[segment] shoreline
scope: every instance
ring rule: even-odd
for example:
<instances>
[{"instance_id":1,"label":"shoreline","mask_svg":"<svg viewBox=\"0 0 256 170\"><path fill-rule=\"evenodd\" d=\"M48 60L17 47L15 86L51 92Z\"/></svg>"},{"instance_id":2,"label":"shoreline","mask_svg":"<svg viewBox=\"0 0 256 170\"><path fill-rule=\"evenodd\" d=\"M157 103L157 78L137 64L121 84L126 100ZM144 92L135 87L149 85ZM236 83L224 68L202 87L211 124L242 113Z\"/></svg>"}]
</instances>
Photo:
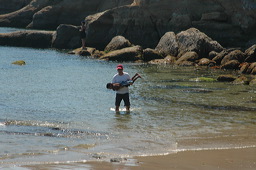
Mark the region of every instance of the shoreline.
<instances>
[{"instance_id":1,"label":"shoreline","mask_svg":"<svg viewBox=\"0 0 256 170\"><path fill-rule=\"evenodd\" d=\"M245 148L222 149L202 150L190 150L180 151L176 153L172 153L167 155L151 156L138 156L133 158L129 158L121 162L112 162L96 161L69 163L51 164L47 164L27 165L21 166L21 168L32 169L74 169L97 170L168 170L217 170L215 169L224 170L256 170L256 146Z\"/></svg>"},{"instance_id":2,"label":"shoreline","mask_svg":"<svg viewBox=\"0 0 256 170\"><path fill-rule=\"evenodd\" d=\"M100 159L98 160L72 162L64 163L35 164L20 166L29 169L73 169L106 170L144 170L189 170L187 169L196 170L214 170L218 169L223 170L252 170L256 169L256 138L254 129L246 128L235 132L232 130L226 130L224 134L230 134L228 135L206 134L202 136L194 136L189 139L176 139L179 145L177 149L170 153L165 155L142 156L138 156L123 158L118 157L116 158L105 160Z\"/></svg>"},{"instance_id":3,"label":"shoreline","mask_svg":"<svg viewBox=\"0 0 256 170\"><path fill-rule=\"evenodd\" d=\"M141 169L150 170L155 170L166 169L173 170L171 169L183 170L192 169L203 170L207 169L208 170L222 169L229 170L241 170L239 169L247 170L251 170L256 169L256 147L250 148L229 149L209 150L182 151L175 153L162 156L155 156L135 157L137 166L130 166L123 163L115 164L117 163L99 162L94 162L88 163L92 168L90 169L101 170L123 169L132 170L137 170Z\"/></svg>"}]
</instances>

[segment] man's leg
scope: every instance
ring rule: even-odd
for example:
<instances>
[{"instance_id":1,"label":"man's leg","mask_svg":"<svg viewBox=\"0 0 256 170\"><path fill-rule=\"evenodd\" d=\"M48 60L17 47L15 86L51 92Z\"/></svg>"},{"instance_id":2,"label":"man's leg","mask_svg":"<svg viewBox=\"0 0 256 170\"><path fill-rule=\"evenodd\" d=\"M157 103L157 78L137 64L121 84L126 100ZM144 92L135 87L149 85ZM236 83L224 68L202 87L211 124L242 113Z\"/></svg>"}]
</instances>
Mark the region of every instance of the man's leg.
<instances>
[{"instance_id":1,"label":"man's leg","mask_svg":"<svg viewBox=\"0 0 256 170\"><path fill-rule=\"evenodd\" d=\"M116 94L115 105L116 106L115 111L118 112L119 112L120 102L121 104L122 96L120 94Z\"/></svg>"},{"instance_id":2,"label":"man's leg","mask_svg":"<svg viewBox=\"0 0 256 170\"><path fill-rule=\"evenodd\" d=\"M130 106L129 93L128 93L124 94L124 95L123 99L126 107L126 111L130 111Z\"/></svg>"}]
</instances>

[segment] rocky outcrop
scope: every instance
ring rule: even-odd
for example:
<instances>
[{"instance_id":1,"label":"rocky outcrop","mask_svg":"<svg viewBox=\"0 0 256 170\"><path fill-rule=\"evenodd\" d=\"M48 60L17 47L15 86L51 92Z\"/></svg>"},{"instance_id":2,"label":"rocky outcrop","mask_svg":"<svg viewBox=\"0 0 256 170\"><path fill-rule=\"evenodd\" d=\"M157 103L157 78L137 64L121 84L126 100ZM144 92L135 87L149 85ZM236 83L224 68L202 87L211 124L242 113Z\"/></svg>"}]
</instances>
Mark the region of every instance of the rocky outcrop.
<instances>
[{"instance_id":1,"label":"rocky outcrop","mask_svg":"<svg viewBox=\"0 0 256 170\"><path fill-rule=\"evenodd\" d=\"M170 0L148 1L143 0L136 2L131 6L120 7L113 9L87 17L87 19L90 24L89 33L98 40L98 46L101 40L103 47L107 40L108 41L115 35L122 35L128 39L134 44L138 44L145 48L149 47L154 48L157 44L160 38L167 32L171 31L176 32L193 27L197 28L222 44L236 46L236 45L243 46L254 35L256 13L255 2L251 0L244 2L246 1L216 0L218 1L209 0L205 0L203 4L201 0L197 0L189 1L191 0L179 1ZM107 30L105 34L98 31L99 30ZM100 40L98 37L100 35L104 38ZM92 44L97 45L93 41ZM89 38L89 43L92 41Z\"/></svg>"},{"instance_id":2,"label":"rocky outcrop","mask_svg":"<svg viewBox=\"0 0 256 170\"><path fill-rule=\"evenodd\" d=\"M76 25L87 16L93 14L109 9L124 5L132 4L132 0L93 0L95 1L87 0L75 0L77 1L69 0L63 0L59 1L53 0L31 0L31 3L23 8L11 13L3 15L0 15L0 26L17 27L26 27L36 29L51 29L49 30L55 29L61 24L71 24Z\"/></svg>"},{"instance_id":3,"label":"rocky outcrop","mask_svg":"<svg viewBox=\"0 0 256 170\"><path fill-rule=\"evenodd\" d=\"M32 1L30 0L0 0L0 15L3 14L4 14L16 11L24 7L30 3Z\"/></svg>"},{"instance_id":4,"label":"rocky outcrop","mask_svg":"<svg viewBox=\"0 0 256 170\"><path fill-rule=\"evenodd\" d=\"M181 1L173 0L105 0L75 0L64 0L60 1L52 0L33 0L30 4L19 10L8 14L0 15L0 26L25 27L40 29L55 29L61 24L67 24L78 25L85 17L89 24L88 29L87 45L103 50L110 40L117 35L121 35L129 39L131 43L140 45L144 48L155 48L163 35L167 32L171 31L175 33L193 27L198 29L219 42L224 46L236 46L247 47L256 43L256 34L254 30L256 29L256 2L253 0L241 0L237 1L231 0L204 0L203 4L201 0L185 0ZM174 45L174 55L176 55Z\"/></svg>"},{"instance_id":5,"label":"rocky outcrop","mask_svg":"<svg viewBox=\"0 0 256 170\"><path fill-rule=\"evenodd\" d=\"M50 5L52 1L38 0L32 0L30 4L21 9L18 10L11 13L0 15L0 26L3 27L21 27L25 28L32 20L34 14L40 10L48 5Z\"/></svg>"},{"instance_id":6,"label":"rocky outcrop","mask_svg":"<svg viewBox=\"0 0 256 170\"><path fill-rule=\"evenodd\" d=\"M27 47L42 48L47 48L51 47L52 36L54 32L52 31L16 31L18 32L8 33L0 33L0 45L17 46Z\"/></svg>"}]
</instances>

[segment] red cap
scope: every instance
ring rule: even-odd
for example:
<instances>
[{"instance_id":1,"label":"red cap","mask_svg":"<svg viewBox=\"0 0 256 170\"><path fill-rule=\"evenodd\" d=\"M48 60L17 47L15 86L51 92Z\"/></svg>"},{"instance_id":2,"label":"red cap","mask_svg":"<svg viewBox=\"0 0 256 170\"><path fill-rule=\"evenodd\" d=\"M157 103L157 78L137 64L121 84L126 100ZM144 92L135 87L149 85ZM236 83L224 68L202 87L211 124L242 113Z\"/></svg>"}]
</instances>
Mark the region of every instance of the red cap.
<instances>
[{"instance_id":1,"label":"red cap","mask_svg":"<svg viewBox=\"0 0 256 170\"><path fill-rule=\"evenodd\" d=\"M119 69L123 70L123 65L119 64L119 66L118 64L116 68Z\"/></svg>"}]
</instances>

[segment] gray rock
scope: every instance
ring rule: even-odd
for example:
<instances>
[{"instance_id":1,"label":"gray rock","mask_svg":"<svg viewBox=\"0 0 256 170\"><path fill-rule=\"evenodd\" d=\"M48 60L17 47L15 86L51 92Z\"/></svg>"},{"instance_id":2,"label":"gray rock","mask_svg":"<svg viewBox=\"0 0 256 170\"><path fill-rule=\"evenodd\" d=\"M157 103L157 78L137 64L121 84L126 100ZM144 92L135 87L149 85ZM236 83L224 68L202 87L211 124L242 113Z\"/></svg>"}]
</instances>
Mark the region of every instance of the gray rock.
<instances>
[{"instance_id":1,"label":"gray rock","mask_svg":"<svg viewBox=\"0 0 256 170\"><path fill-rule=\"evenodd\" d=\"M134 46L132 47L124 48L120 50L118 50L112 51L102 56L100 59L104 60L115 61L135 61L140 60L142 59L143 51L143 50L141 46Z\"/></svg>"},{"instance_id":2,"label":"gray rock","mask_svg":"<svg viewBox=\"0 0 256 170\"><path fill-rule=\"evenodd\" d=\"M176 41L176 36L174 32L168 32L163 35L155 49L155 50L159 51L160 54L164 56L170 55L174 56L177 56L178 54L178 48L179 50L177 39Z\"/></svg>"},{"instance_id":3,"label":"gray rock","mask_svg":"<svg viewBox=\"0 0 256 170\"><path fill-rule=\"evenodd\" d=\"M113 38L107 46L106 46L104 51L107 52L113 51L128 47L131 47L132 45L129 40L128 41L125 37L121 36L117 36Z\"/></svg>"},{"instance_id":4,"label":"gray rock","mask_svg":"<svg viewBox=\"0 0 256 170\"><path fill-rule=\"evenodd\" d=\"M59 26L53 36L52 45L52 47L60 49L72 49L76 48L81 47L81 41L79 32L79 28L75 26L62 24L62 25Z\"/></svg>"},{"instance_id":5,"label":"gray rock","mask_svg":"<svg viewBox=\"0 0 256 170\"><path fill-rule=\"evenodd\" d=\"M220 44L213 40L205 34L194 28L190 28L190 29L181 32L177 34L177 39L179 47L179 56L180 56L189 51L193 51L197 53L199 57L200 58L207 57L209 53L209 52L214 51L219 52L223 50L223 48Z\"/></svg>"}]
</instances>

